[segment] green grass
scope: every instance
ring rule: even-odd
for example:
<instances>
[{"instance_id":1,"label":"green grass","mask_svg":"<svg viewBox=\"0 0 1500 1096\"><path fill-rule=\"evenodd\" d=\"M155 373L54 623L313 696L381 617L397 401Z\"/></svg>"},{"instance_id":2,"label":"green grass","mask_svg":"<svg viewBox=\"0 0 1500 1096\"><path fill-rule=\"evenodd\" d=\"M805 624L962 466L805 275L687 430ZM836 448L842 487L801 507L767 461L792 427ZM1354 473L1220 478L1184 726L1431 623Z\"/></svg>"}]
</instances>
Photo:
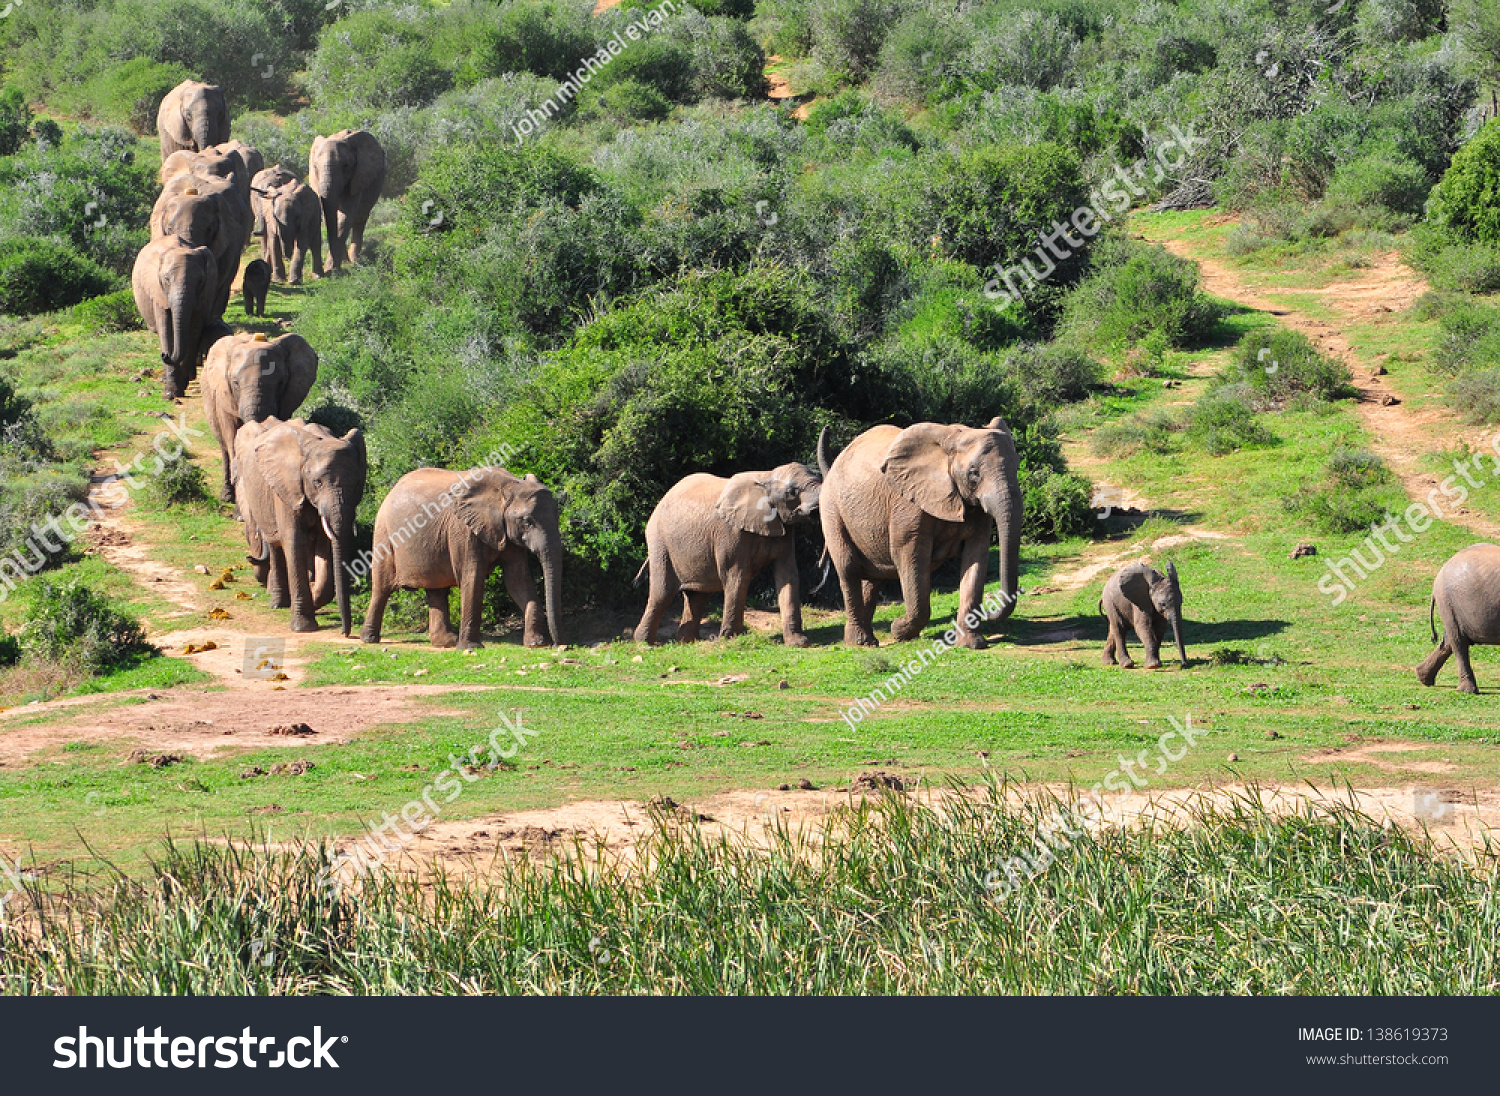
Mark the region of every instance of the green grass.
<instances>
[{"instance_id":1,"label":"green grass","mask_svg":"<svg viewBox=\"0 0 1500 1096\"><path fill-rule=\"evenodd\" d=\"M992 784L984 795L950 802L942 812L892 796L842 811L822 837L778 829L764 852L708 839L694 826L664 820L645 857L625 863L577 845L570 859L502 861L488 884L381 876L355 892L328 888L329 849L246 848L199 842L169 845L133 878L105 888L77 876L52 889L31 882L25 929L0 924L0 990L13 994L771 994L1310 994L1397 995L1494 993L1500 980L1494 937L1500 926L1493 850L1481 851L1476 866L1435 854L1418 838L1342 807L1272 817L1247 799L1199 816L1197 824L1058 836L1052 865L999 899L997 865L1035 849L1039 825L1061 804L1043 797L1021 807Z\"/></svg>"}]
</instances>

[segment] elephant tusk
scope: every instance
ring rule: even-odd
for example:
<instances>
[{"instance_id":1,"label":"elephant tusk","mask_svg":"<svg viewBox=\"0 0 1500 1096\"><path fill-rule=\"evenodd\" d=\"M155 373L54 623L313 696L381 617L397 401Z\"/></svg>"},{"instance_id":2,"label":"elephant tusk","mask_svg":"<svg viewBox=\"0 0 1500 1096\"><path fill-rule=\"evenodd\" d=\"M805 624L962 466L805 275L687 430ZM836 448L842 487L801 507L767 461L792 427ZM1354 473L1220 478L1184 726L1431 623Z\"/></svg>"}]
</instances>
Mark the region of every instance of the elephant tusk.
<instances>
[{"instance_id":1,"label":"elephant tusk","mask_svg":"<svg viewBox=\"0 0 1500 1096\"><path fill-rule=\"evenodd\" d=\"M330 541L334 541L338 539L330 525L326 516L320 514L320 518L324 532L328 537Z\"/></svg>"}]
</instances>

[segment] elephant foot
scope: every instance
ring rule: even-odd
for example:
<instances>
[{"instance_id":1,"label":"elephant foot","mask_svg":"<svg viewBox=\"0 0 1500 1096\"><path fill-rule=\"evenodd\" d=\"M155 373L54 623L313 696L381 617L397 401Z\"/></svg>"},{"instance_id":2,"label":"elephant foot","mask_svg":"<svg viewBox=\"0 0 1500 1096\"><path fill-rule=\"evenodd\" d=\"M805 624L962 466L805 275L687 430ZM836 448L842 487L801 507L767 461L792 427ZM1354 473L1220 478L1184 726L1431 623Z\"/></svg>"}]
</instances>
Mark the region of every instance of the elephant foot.
<instances>
[{"instance_id":1,"label":"elephant foot","mask_svg":"<svg viewBox=\"0 0 1500 1096\"><path fill-rule=\"evenodd\" d=\"M366 629L360 632L360 641L365 644L379 645L380 641L380 634Z\"/></svg>"},{"instance_id":2,"label":"elephant foot","mask_svg":"<svg viewBox=\"0 0 1500 1096\"><path fill-rule=\"evenodd\" d=\"M1162 668L1162 664L1159 659L1150 659L1144 664L1144 668L1151 670L1160 669Z\"/></svg>"},{"instance_id":3,"label":"elephant foot","mask_svg":"<svg viewBox=\"0 0 1500 1096\"><path fill-rule=\"evenodd\" d=\"M975 650L983 650L988 648L988 642L983 636L975 632L959 633L956 638L955 645Z\"/></svg>"},{"instance_id":4,"label":"elephant foot","mask_svg":"<svg viewBox=\"0 0 1500 1096\"><path fill-rule=\"evenodd\" d=\"M1119 663L1120 668L1124 670L1129 670L1135 668L1135 662L1128 657L1122 659Z\"/></svg>"},{"instance_id":5,"label":"elephant foot","mask_svg":"<svg viewBox=\"0 0 1500 1096\"><path fill-rule=\"evenodd\" d=\"M844 643L853 646L878 647L879 643L875 636L867 630L846 628Z\"/></svg>"},{"instance_id":6,"label":"elephant foot","mask_svg":"<svg viewBox=\"0 0 1500 1096\"><path fill-rule=\"evenodd\" d=\"M219 500L226 502L235 502L235 497L232 485L226 482L221 487L219 494Z\"/></svg>"},{"instance_id":7,"label":"elephant foot","mask_svg":"<svg viewBox=\"0 0 1500 1096\"><path fill-rule=\"evenodd\" d=\"M279 597L272 593L269 599L269 604L270 608L279 610L290 608L290 599L283 595Z\"/></svg>"},{"instance_id":8,"label":"elephant foot","mask_svg":"<svg viewBox=\"0 0 1500 1096\"><path fill-rule=\"evenodd\" d=\"M811 641L805 634L797 633L784 635L784 645L789 647L800 648L805 648L811 646Z\"/></svg>"},{"instance_id":9,"label":"elephant foot","mask_svg":"<svg viewBox=\"0 0 1500 1096\"><path fill-rule=\"evenodd\" d=\"M457 646L461 650L478 650L484 648L484 644L476 639L469 641L460 641ZM533 646L528 643L527 646Z\"/></svg>"},{"instance_id":10,"label":"elephant foot","mask_svg":"<svg viewBox=\"0 0 1500 1096\"><path fill-rule=\"evenodd\" d=\"M897 642L905 642L919 638L923 625L912 623L906 617L902 617L893 622L891 630L892 639Z\"/></svg>"},{"instance_id":11,"label":"elephant foot","mask_svg":"<svg viewBox=\"0 0 1500 1096\"><path fill-rule=\"evenodd\" d=\"M1461 680L1457 688L1458 692L1477 695L1479 691L1476 682L1472 680Z\"/></svg>"},{"instance_id":12,"label":"elephant foot","mask_svg":"<svg viewBox=\"0 0 1500 1096\"><path fill-rule=\"evenodd\" d=\"M531 634L523 637L523 646L530 648L545 648L552 645L546 636L541 634Z\"/></svg>"},{"instance_id":13,"label":"elephant foot","mask_svg":"<svg viewBox=\"0 0 1500 1096\"><path fill-rule=\"evenodd\" d=\"M747 629L742 625L731 629L721 628L717 638L721 641L727 640L742 635L747 634Z\"/></svg>"},{"instance_id":14,"label":"elephant foot","mask_svg":"<svg viewBox=\"0 0 1500 1096\"><path fill-rule=\"evenodd\" d=\"M430 633L429 638L430 645L435 648L444 649L451 649L456 647L458 643L458 639L455 633Z\"/></svg>"},{"instance_id":15,"label":"elephant foot","mask_svg":"<svg viewBox=\"0 0 1500 1096\"><path fill-rule=\"evenodd\" d=\"M647 632L643 627L638 627L632 634L632 638L635 643L646 645L656 645L656 639L654 632Z\"/></svg>"},{"instance_id":16,"label":"elephant foot","mask_svg":"<svg viewBox=\"0 0 1500 1096\"><path fill-rule=\"evenodd\" d=\"M1419 668L1416 673L1416 679L1422 686L1429 687L1434 687L1437 675L1436 672L1427 672Z\"/></svg>"},{"instance_id":17,"label":"elephant foot","mask_svg":"<svg viewBox=\"0 0 1500 1096\"><path fill-rule=\"evenodd\" d=\"M315 632L321 630L321 626L317 623L315 619L307 618L294 618L291 620L290 629L295 633Z\"/></svg>"}]
</instances>

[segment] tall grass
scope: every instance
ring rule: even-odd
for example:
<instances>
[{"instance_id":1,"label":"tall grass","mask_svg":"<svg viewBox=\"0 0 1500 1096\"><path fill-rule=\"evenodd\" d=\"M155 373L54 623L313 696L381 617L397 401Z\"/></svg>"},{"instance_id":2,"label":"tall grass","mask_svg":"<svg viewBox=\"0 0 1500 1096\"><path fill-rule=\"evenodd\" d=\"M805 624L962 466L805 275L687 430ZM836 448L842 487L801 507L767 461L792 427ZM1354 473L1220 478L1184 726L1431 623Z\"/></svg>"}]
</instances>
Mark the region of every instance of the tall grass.
<instances>
[{"instance_id":1,"label":"tall grass","mask_svg":"<svg viewBox=\"0 0 1500 1096\"><path fill-rule=\"evenodd\" d=\"M354 896L325 894L317 884L331 852L170 843L149 872L101 888L77 879L46 895L32 883L18 921L0 928L0 984L7 993L133 994L672 993L1464 994L1494 992L1500 984L1494 851L1482 850L1475 864L1433 853L1421 838L1337 805L1275 817L1250 800L1201 809L1189 825L1152 824L1076 838L1049 869L997 905L982 885L997 860L1025 852L1055 802L1009 803L1001 785L982 798L952 797L940 810L890 797L841 812L824 838L780 830L763 849L707 838L693 825L668 822L630 864L576 847L570 857L503 863L490 884L380 876Z\"/></svg>"}]
</instances>

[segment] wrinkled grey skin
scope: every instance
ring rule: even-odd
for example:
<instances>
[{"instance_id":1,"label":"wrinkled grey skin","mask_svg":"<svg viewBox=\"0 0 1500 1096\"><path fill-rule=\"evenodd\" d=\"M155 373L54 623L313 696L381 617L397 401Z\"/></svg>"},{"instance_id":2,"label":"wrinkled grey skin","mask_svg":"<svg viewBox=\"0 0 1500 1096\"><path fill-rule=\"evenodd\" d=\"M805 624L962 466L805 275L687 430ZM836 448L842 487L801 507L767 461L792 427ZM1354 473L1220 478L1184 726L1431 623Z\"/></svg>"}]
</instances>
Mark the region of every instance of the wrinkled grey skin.
<instances>
[{"instance_id":1,"label":"wrinkled grey skin","mask_svg":"<svg viewBox=\"0 0 1500 1096\"><path fill-rule=\"evenodd\" d=\"M1500 645L1500 546L1481 542L1461 551L1447 561L1435 577L1429 609L1429 621L1433 641L1439 645L1416 670L1417 679L1424 686L1433 686L1439 672L1450 656L1456 656L1459 675L1458 691L1473 694L1478 692L1468 649L1475 645ZM1432 618L1434 613L1441 619L1444 633L1440 642Z\"/></svg>"},{"instance_id":2,"label":"wrinkled grey skin","mask_svg":"<svg viewBox=\"0 0 1500 1096\"><path fill-rule=\"evenodd\" d=\"M176 235L191 245L206 247L213 253L218 273L218 288L212 304L214 318L220 318L227 308L245 244L250 213L231 178L212 178L190 172L177 175L166 184L153 209L151 220L152 238Z\"/></svg>"},{"instance_id":3,"label":"wrinkled grey skin","mask_svg":"<svg viewBox=\"0 0 1500 1096\"><path fill-rule=\"evenodd\" d=\"M172 153L181 150L201 151L230 139L230 118L224 93L219 86L186 81L167 93L158 109L157 123L162 159L166 160Z\"/></svg>"},{"instance_id":4,"label":"wrinkled grey skin","mask_svg":"<svg viewBox=\"0 0 1500 1096\"><path fill-rule=\"evenodd\" d=\"M899 642L917 638L929 622L931 573L943 561L958 555L962 561L956 643L978 650L987 645L982 635L968 626L970 616L980 617L992 531L999 531L999 578L1005 604L987 622L1000 623L1012 613L1017 595L1022 507L1016 446L1006 423L998 417L979 430L959 424L918 423L904 430L882 425L858 435L829 466L824 435L819 441L819 462L825 473L820 508L825 544L843 590L847 613L845 643L878 646L872 622L880 582L899 578L906 612L892 624L892 638Z\"/></svg>"},{"instance_id":5,"label":"wrinkled grey skin","mask_svg":"<svg viewBox=\"0 0 1500 1096\"><path fill-rule=\"evenodd\" d=\"M266 300L271 280L271 269L263 260L255 259L246 265L241 281L244 309L247 315L264 317Z\"/></svg>"},{"instance_id":6,"label":"wrinkled grey skin","mask_svg":"<svg viewBox=\"0 0 1500 1096\"><path fill-rule=\"evenodd\" d=\"M383 187L386 175L386 156L377 139L365 130L343 130L328 137L315 137L310 154L308 183L320 198L325 223L332 270L338 272L346 262L358 262L366 225Z\"/></svg>"},{"instance_id":7,"label":"wrinkled grey skin","mask_svg":"<svg viewBox=\"0 0 1500 1096\"><path fill-rule=\"evenodd\" d=\"M253 219L253 236L260 237L262 255L268 254L268 246L265 239L265 218L264 213L268 200L266 195L291 182L297 181L296 175L278 163L262 170L252 176L251 183L250 206Z\"/></svg>"},{"instance_id":8,"label":"wrinkled grey skin","mask_svg":"<svg viewBox=\"0 0 1500 1096\"><path fill-rule=\"evenodd\" d=\"M312 582L323 545L328 548L343 634L350 635L352 627L348 573L344 563L352 558L355 513L365 490L368 466L364 438L358 429L339 439L324 427L295 419L285 422L271 417L261 422L246 422L236 434L233 467L233 487L244 521L250 561L258 577L264 574L272 608L290 607L292 632L318 631Z\"/></svg>"},{"instance_id":9,"label":"wrinkled grey skin","mask_svg":"<svg viewBox=\"0 0 1500 1096\"><path fill-rule=\"evenodd\" d=\"M799 581L790 526L814 521L818 513L822 478L800 463L789 463L767 472L744 472L727 479L706 474L689 475L669 490L654 509L646 528L648 558L635 578L637 585L649 570L650 594L647 607L634 635L636 642L655 643L661 619L681 591L685 607L676 637L682 642L696 642L709 596L723 590L725 602L720 639L744 633L745 606L751 580L769 564L773 564L785 645L804 648L810 642L802 630Z\"/></svg>"},{"instance_id":10,"label":"wrinkled grey skin","mask_svg":"<svg viewBox=\"0 0 1500 1096\"><path fill-rule=\"evenodd\" d=\"M194 247L175 235L155 239L139 252L132 274L134 298L146 328L158 335L163 372L164 396L170 401L181 397L196 374L199 363L208 351L206 337L214 329L219 314L213 308L219 281L218 268L213 254L207 247Z\"/></svg>"},{"instance_id":11,"label":"wrinkled grey skin","mask_svg":"<svg viewBox=\"0 0 1500 1096\"><path fill-rule=\"evenodd\" d=\"M303 337L291 332L273 340L262 334L241 333L217 342L207 356L200 383L208 422L220 444L223 469L222 500L235 501L231 466L237 433L244 423L270 419L291 420L317 380L318 355Z\"/></svg>"},{"instance_id":12,"label":"wrinkled grey skin","mask_svg":"<svg viewBox=\"0 0 1500 1096\"><path fill-rule=\"evenodd\" d=\"M307 255L312 255L314 274L323 277L322 239L323 223L321 205L317 194L308 186L292 178L279 186L255 191L260 210L262 252L270 262L272 275L276 281L300 284Z\"/></svg>"},{"instance_id":13,"label":"wrinkled grey skin","mask_svg":"<svg viewBox=\"0 0 1500 1096\"><path fill-rule=\"evenodd\" d=\"M371 598L361 636L363 643L380 643L384 611L393 588L425 590L429 612L429 640L434 647L482 648L483 592L488 576L501 566L506 589L523 613L525 646L537 647L561 641L560 575L562 554L558 507L552 492L531 475L521 479L502 469L480 469L463 472L424 467L401 477L382 503L376 521L372 547ZM530 556L540 561L545 585L546 633L542 628L542 607L530 569ZM455 635L449 613L450 589L456 586L461 590L461 623Z\"/></svg>"},{"instance_id":14,"label":"wrinkled grey skin","mask_svg":"<svg viewBox=\"0 0 1500 1096\"><path fill-rule=\"evenodd\" d=\"M1165 576L1145 564L1135 563L1121 568L1106 584L1099 606L1109 625L1109 633L1103 655L1105 665L1119 664L1124 669L1133 668L1134 664L1127 651L1125 633L1127 626L1132 629L1145 650L1147 669L1160 668L1159 650L1168 624L1173 628L1180 664L1187 665L1181 615L1182 595L1175 567L1168 562Z\"/></svg>"}]
</instances>

